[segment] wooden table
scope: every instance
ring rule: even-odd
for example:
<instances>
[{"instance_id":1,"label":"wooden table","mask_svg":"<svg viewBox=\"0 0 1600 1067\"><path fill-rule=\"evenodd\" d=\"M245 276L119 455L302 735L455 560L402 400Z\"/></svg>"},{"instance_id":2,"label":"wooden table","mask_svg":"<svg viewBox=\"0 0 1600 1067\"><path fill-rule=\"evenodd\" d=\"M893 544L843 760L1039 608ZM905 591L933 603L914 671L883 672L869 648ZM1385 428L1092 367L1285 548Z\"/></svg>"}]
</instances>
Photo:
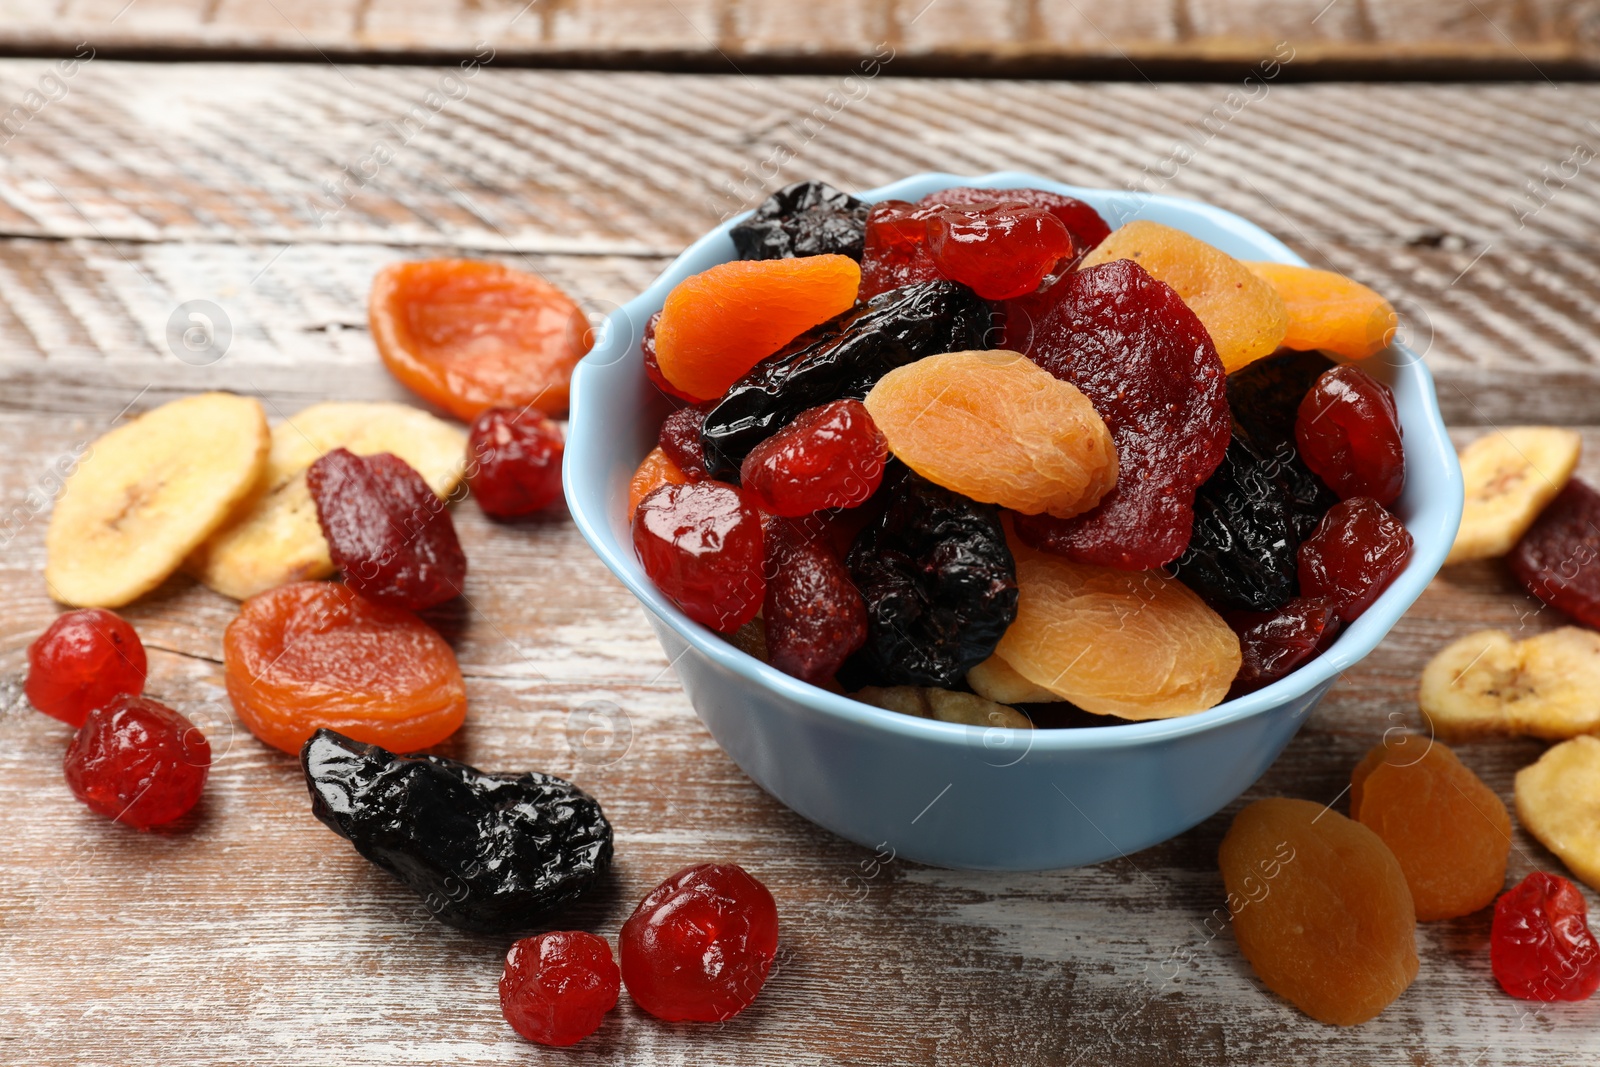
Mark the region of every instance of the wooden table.
<instances>
[{"instance_id":1,"label":"wooden table","mask_svg":"<svg viewBox=\"0 0 1600 1067\"><path fill-rule=\"evenodd\" d=\"M757 1005L722 1027L662 1026L624 1002L596 1038L561 1056L521 1043L501 1021L494 989L507 938L465 936L432 922L414 898L313 820L297 765L238 728L221 685L221 634L236 606L180 577L126 611L151 649L150 690L202 723L218 756L201 810L179 833L138 834L92 815L70 798L58 766L69 731L23 702L24 647L56 614L40 576L53 464L124 416L186 393L219 386L262 397L274 419L321 399L406 399L374 358L362 310L372 272L399 257L462 253L538 270L602 312L636 293L683 244L749 199L727 191L814 176L857 189L922 170L1027 169L1067 181L1121 187L1161 173L1181 141L1194 158L1162 181L1163 191L1203 198L1259 221L1308 257L1369 282L1398 300L1463 441L1495 423L1550 421L1582 426L1592 451L1583 471L1600 478L1599 219L1588 170L1528 201L1523 184L1597 139L1600 87L1544 82L1480 87L1280 84L1229 111L1229 84L1085 84L877 78L830 112L841 79L484 70L452 86L439 69L346 63L150 65L97 59L79 66L0 151L0 530L0 685L0 1062L31 1065L523 1063L870 1064L1578 1064L1600 1055L1600 1002L1530 1007L1501 995L1487 969L1488 914L1420 927L1418 982L1377 1021L1346 1031L1315 1024L1257 985L1229 935L1209 939L1201 924L1223 900L1215 849L1238 804L1170 842L1095 868L1013 876L887 864L792 815L742 776L700 726L636 606L561 516L515 527L490 524L468 500L455 517L473 566L464 603L439 618L465 670L473 712L446 752L490 769L538 767L573 778L602 799L618 830L616 879L564 920L612 936L641 893L683 864L716 858L745 864L775 891L784 917L781 962ZM1342 679L1273 769L1243 799L1282 793L1332 803L1358 757L1395 723L1416 724L1417 671L1444 642L1479 626L1552 627L1495 564L1446 571L1374 654ZM225 358L199 367L174 356L165 331L177 306L200 298L222 307L233 333ZM1532 740L1463 745L1460 755L1509 801L1512 774L1542 751ZM432 92L449 93L384 166L354 182L377 142ZM57 69L49 61L0 61L0 101L22 101ZM615 708L626 750L584 738L587 711ZM1519 830L1510 877L1562 865ZM795 155L776 177L760 171L779 144Z\"/></svg>"}]
</instances>

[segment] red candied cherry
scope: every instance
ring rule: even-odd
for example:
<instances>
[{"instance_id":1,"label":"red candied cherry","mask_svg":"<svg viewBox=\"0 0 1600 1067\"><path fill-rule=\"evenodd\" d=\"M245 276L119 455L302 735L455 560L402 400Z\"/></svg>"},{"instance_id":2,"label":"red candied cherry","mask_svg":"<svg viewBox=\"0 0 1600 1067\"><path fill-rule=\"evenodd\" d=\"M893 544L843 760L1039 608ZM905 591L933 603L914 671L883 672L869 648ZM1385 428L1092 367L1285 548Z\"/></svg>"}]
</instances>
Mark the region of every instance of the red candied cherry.
<instances>
[{"instance_id":1,"label":"red candied cherry","mask_svg":"<svg viewBox=\"0 0 1600 1067\"><path fill-rule=\"evenodd\" d=\"M790 520L774 517L767 526L766 590L763 613L769 662L779 670L813 684L827 684L849 656L864 645L869 631L866 607L843 562L829 544L828 531L820 526L809 530Z\"/></svg>"},{"instance_id":2,"label":"red candied cherry","mask_svg":"<svg viewBox=\"0 0 1600 1067\"><path fill-rule=\"evenodd\" d=\"M1406 477L1401 427L1391 390L1359 368L1341 364L1323 373L1304 397L1298 409L1295 427L1296 442L1308 467L1342 498L1366 496L1385 506L1392 505L1400 495Z\"/></svg>"},{"instance_id":3,"label":"red candied cherry","mask_svg":"<svg viewBox=\"0 0 1600 1067\"><path fill-rule=\"evenodd\" d=\"M1331 602L1338 617L1348 623L1358 618L1396 577L1410 558L1414 541L1405 526L1372 498L1354 497L1337 503L1326 513L1314 532L1299 548L1298 573L1302 596L1309 598L1323 598Z\"/></svg>"},{"instance_id":4,"label":"red candied cherry","mask_svg":"<svg viewBox=\"0 0 1600 1067\"><path fill-rule=\"evenodd\" d=\"M530 515L547 507L562 496L561 477L564 442L559 426L534 408L518 410L502 407L485 410L474 422L469 433L467 481L482 510L492 518L509 519Z\"/></svg>"},{"instance_id":5,"label":"red candied cherry","mask_svg":"<svg viewBox=\"0 0 1600 1067\"><path fill-rule=\"evenodd\" d=\"M777 950L778 918L775 902L767 888L738 865L702 864L679 871L645 897L623 927L619 939L622 978L632 998L642 1009L666 1021L721 1021L733 1017L752 1003L764 984Z\"/></svg>"},{"instance_id":6,"label":"red candied cherry","mask_svg":"<svg viewBox=\"0 0 1600 1067\"><path fill-rule=\"evenodd\" d=\"M499 986L502 1013L514 1030L526 1039L548 1046L569 1046L592 1034L617 1002L621 976L608 942L591 934L577 931L556 931L518 940L508 952Z\"/></svg>"},{"instance_id":7,"label":"red candied cherry","mask_svg":"<svg viewBox=\"0 0 1600 1067\"><path fill-rule=\"evenodd\" d=\"M927 222L929 254L944 276L967 285L986 300L1006 300L1033 292L1060 261L1073 255L1074 245L1066 226L1050 211L1018 202L1001 202L988 205L959 207L951 206L934 210Z\"/></svg>"},{"instance_id":8,"label":"red candied cherry","mask_svg":"<svg viewBox=\"0 0 1600 1067\"><path fill-rule=\"evenodd\" d=\"M122 694L137 695L143 690L147 674L147 656L134 627L113 612L98 608L70 611L59 616L28 648L29 669L25 685L26 697L35 708L75 727L82 725L88 713Z\"/></svg>"},{"instance_id":9,"label":"red candied cherry","mask_svg":"<svg viewBox=\"0 0 1600 1067\"><path fill-rule=\"evenodd\" d=\"M1537 870L1497 900L1492 925L1490 951L1492 971L1502 988L1515 998L1544 1001L1588 999L1600 986L1600 946L1586 925L1586 901L1571 881Z\"/></svg>"},{"instance_id":10,"label":"red candied cherry","mask_svg":"<svg viewBox=\"0 0 1600 1067\"><path fill-rule=\"evenodd\" d=\"M762 567L764 548L761 513L735 486L712 480L658 486L641 500L633 518L632 540L645 571L660 591L694 621L723 633L731 633L754 617L762 605L765 589Z\"/></svg>"},{"instance_id":11,"label":"red candied cherry","mask_svg":"<svg viewBox=\"0 0 1600 1067\"><path fill-rule=\"evenodd\" d=\"M661 449L691 481L708 477L702 434L706 415L716 402L712 401L680 409L664 419L658 434L658 443Z\"/></svg>"},{"instance_id":12,"label":"red candied cherry","mask_svg":"<svg viewBox=\"0 0 1600 1067\"><path fill-rule=\"evenodd\" d=\"M73 794L95 812L140 829L166 824L185 814L199 801L211 762L210 746L202 732L180 713L154 700L123 694L108 705L91 711L70 743L64 759L64 773Z\"/></svg>"},{"instance_id":13,"label":"red candied cherry","mask_svg":"<svg viewBox=\"0 0 1600 1067\"><path fill-rule=\"evenodd\" d=\"M741 484L764 509L781 516L796 517L826 509L855 507L865 502L880 486L888 454L886 441L861 401L846 398L806 410L778 432L754 447L741 464Z\"/></svg>"}]
</instances>

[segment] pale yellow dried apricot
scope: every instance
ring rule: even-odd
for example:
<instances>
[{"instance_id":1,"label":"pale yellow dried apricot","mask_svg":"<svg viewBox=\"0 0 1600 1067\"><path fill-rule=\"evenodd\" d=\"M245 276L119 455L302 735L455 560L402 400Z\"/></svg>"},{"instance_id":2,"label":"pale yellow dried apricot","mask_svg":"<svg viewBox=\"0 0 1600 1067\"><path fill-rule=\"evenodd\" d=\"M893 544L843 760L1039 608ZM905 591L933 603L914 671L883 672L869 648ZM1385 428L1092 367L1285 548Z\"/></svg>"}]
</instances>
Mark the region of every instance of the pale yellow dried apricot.
<instances>
[{"instance_id":1,"label":"pale yellow dried apricot","mask_svg":"<svg viewBox=\"0 0 1600 1067\"><path fill-rule=\"evenodd\" d=\"M1282 299L1288 312L1287 331L1281 343L1285 347L1302 351L1323 350L1352 359L1367 359L1388 346L1398 327L1398 315L1387 299L1368 287L1336 272L1273 262L1252 261L1244 264L1250 271L1270 284Z\"/></svg>"}]
</instances>

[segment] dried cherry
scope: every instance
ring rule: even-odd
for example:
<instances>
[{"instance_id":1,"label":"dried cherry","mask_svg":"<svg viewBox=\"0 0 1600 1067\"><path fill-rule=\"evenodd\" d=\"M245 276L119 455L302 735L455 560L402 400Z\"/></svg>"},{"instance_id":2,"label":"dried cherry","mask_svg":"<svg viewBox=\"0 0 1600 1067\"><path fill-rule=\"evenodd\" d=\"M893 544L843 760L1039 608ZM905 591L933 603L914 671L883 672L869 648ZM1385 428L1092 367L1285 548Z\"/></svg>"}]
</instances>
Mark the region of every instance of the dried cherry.
<instances>
[{"instance_id":1,"label":"dried cherry","mask_svg":"<svg viewBox=\"0 0 1600 1067\"><path fill-rule=\"evenodd\" d=\"M887 200L874 204L866 222L862 260L862 278L859 300L866 301L902 287L939 279L942 275L928 248L926 221L929 211L907 201Z\"/></svg>"},{"instance_id":2,"label":"dried cherry","mask_svg":"<svg viewBox=\"0 0 1600 1067\"><path fill-rule=\"evenodd\" d=\"M1360 616L1404 568L1412 553L1413 539L1404 525L1373 499L1354 496L1335 505L1324 517L1313 535L1300 546L1298 564L1301 595L1328 599L1343 622L1350 623Z\"/></svg>"},{"instance_id":3,"label":"dried cherry","mask_svg":"<svg viewBox=\"0 0 1600 1067\"><path fill-rule=\"evenodd\" d=\"M1295 430L1299 406L1318 378L1336 364L1319 353L1290 351L1261 359L1227 376L1227 394L1236 434L1245 437L1259 454L1268 459L1288 491L1297 541L1309 537L1329 508L1339 499L1305 463L1297 447Z\"/></svg>"},{"instance_id":4,"label":"dried cherry","mask_svg":"<svg viewBox=\"0 0 1600 1067\"><path fill-rule=\"evenodd\" d=\"M872 206L821 181L802 181L782 188L762 202L747 219L731 228L729 235L741 260L758 260L835 254L848 256L858 261L862 258L866 221Z\"/></svg>"},{"instance_id":5,"label":"dried cherry","mask_svg":"<svg viewBox=\"0 0 1600 1067\"><path fill-rule=\"evenodd\" d=\"M1337 636L1342 624L1329 601L1298 596L1273 611L1234 611L1225 613L1224 618L1239 637L1242 662L1229 693L1230 699L1254 691L1282 678L1322 653Z\"/></svg>"},{"instance_id":6,"label":"dried cherry","mask_svg":"<svg viewBox=\"0 0 1600 1067\"><path fill-rule=\"evenodd\" d=\"M1287 491L1275 474L1275 466L1258 454L1243 436L1235 436L1228 446L1223 463L1196 493L1194 508L1195 517L1189 544L1174 566L1175 574L1218 610L1270 611L1286 604L1297 593L1297 552L1300 541L1294 530Z\"/></svg>"},{"instance_id":7,"label":"dried cherry","mask_svg":"<svg viewBox=\"0 0 1600 1067\"><path fill-rule=\"evenodd\" d=\"M180 713L154 700L124 693L89 711L63 758L66 780L74 795L95 812L143 830L169 823L187 813L200 799L211 762L210 746L202 732Z\"/></svg>"},{"instance_id":8,"label":"dried cherry","mask_svg":"<svg viewBox=\"0 0 1600 1067\"><path fill-rule=\"evenodd\" d=\"M905 285L941 277L967 285L987 300L1003 300L1033 292L1062 260L1073 258L1074 242L1063 222L1047 209L1007 198L1004 191L997 191L987 201L963 203L937 202L914 205L899 200L879 203L869 218L863 264L863 294L869 296Z\"/></svg>"},{"instance_id":9,"label":"dried cherry","mask_svg":"<svg viewBox=\"0 0 1600 1067\"><path fill-rule=\"evenodd\" d=\"M698 480L707 476L702 431L706 412L714 405L707 403L682 408L666 417L659 430L658 446L690 480Z\"/></svg>"},{"instance_id":10,"label":"dried cherry","mask_svg":"<svg viewBox=\"0 0 1600 1067\"><path fill-rule=\"evenodd\" d=\"M658 486L641 501L633 516L632 540L645 571L660 591L691 619L719 632L732 633L759 612L764 597L762 520L759 510L734 486L710 480Z\"/></svg>"},{"instance_id":11,"label":"dried cherry","mask_svg":"<svg viewBox=\"0 0 1600 1067\"><path fill-rule=\"evenodd\" d=\"M147 659L144 647L133 627L115 613L99 607L65 612L27 647L28 669L24 693L35 708L74 727L81 726L89 712L110 703L116 695L138 695L143 690L147 674Z\"/></svg>"},{"instance_id":12,"label":"dried cherry","mask_svg":"<svg viewBox=\"0 0 1600 1067\"><path fill-rule=\"evenodd\" d=\"M606 1013L615 1007L620 989L620 974L608 942L594 935L579 931L554 931L519 940L508 951L498 989L503 1015L518 1035L546 1046L563 1047L573 1045L599 1028Z\"/></svg>"},{"instance_id":13,"label":"dried cherry","mask_svg":"<svg viewBox=\"0 0 1600 1067\"><path fill-rule=\"evenodd\" d=\"M533 410L516 411L506 408L490 408L473 421L468 440L469 461L465 477L483 512L496 519L510 519L530 515L547 507L562 497L561 474L564 444L559 425Z\"/></svg>"},{"instance_id":14,"label":"dried cherry","mask_svg":"<svg viewBox=\"0 0 1600 1067\"><path fill-rule=\"evenodd\" d=\"M769 513L794 517L826 509L853 508L865 502L878 489L888 457L886 442L861 400L842 399L802 412L795 420L751 450L741 465L741 484Z\"/></svg>"},{"instance_id":15,"label":"dried cherry","mask_svg":"<svg viewBox=\"0 0 1600 1067\"><path fill-rule=\"evenodd\" d=\"M967 187L955 187L930 193L918 202L918 206L982 206L1001 201L1045 209L1062 222L1071 238L1074 250L1071 263L1100 243L1112 230L1093 207L1080 200L1042 190L1026 188L1008 189L983 189Z\"/></svg>"},{"instance_id":16,"label":"dried cherry","mask_svg":"<svg viewBox=\"0 0 1600 1067\"><path fill-rule=\"evenodd\" d=\"M867 615L864 602L851 579L849 571L821 537L813 537L796 524L778 517L766 527L766 586L763 613L767 659L776 668L815 685L829 682L847 658L866 643Z\"/></svg>"},{"instance_id":17,"label":"dried cherry","mask_svg":"<svg viewBox=\"0 0 1600 1067\"><path fill-rule=\"evenodd\" d=\"M1536 870L1496 902L1490 942L1491 967L1498 982L1513 998L1544 1001L1577 1001L1589 998L1600 986L1600 946L1587 925L1587 906L1581 892L1568 879Z\"/></svg>"},{"instance_id":18,"label":"dried cherry","mask_svg":"<svg viewBox=\"0 0 1600 1067\"><path fill-rule=\"evenodd\" d=\"M1341 497L1366 496L1387 507L1397 501L1405 481L1405 465L1401 428L1392 391L1362 370L1350 365L1339 365L1322 374L1303 399L1298 410L1295 433L1305 464Z\"/></svg>"},{"instance_id":19,"label":"dried cherry","mask_svg":"<svg viewBox=\"0 0 1600 1067\"><path fill-rule=\"evenodd\" d=\"M1506 559L1513 574L1531 595L1590 626L1600 627L1600 493L1579 479L1573 477L1522 537Z\"/></svg>"}]
</instances>

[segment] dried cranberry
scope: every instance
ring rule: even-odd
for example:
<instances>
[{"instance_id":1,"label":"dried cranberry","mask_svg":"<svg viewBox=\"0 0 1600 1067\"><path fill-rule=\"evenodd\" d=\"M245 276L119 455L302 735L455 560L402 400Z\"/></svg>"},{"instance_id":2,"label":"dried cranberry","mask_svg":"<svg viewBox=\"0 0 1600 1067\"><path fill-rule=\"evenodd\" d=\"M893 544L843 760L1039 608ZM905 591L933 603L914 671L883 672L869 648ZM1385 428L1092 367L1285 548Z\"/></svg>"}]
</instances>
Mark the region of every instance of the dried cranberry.
<instances>
[{"instance_id":1,"label":"dried cranberry","mask_svg":"<svg viewBox=\"0 0 1600 1067\"><path fill-rule=\"evenodd\" d=\"M1051 212L1014 201L995 204L937 208L926 222L929 253L943 276L967 285L985 299L1000 301L1033 292L1061 260L1072 256L1075 246L1065 226Z\"/></svg>"},{"instance_id":2,"label":"dried cranberry","mask_svg":"<svg viewBox=\"0 0 1600 1067\"><path fill-rule=\"evenodd\" d=\"M656 328L662 312L656 311L647 321L641 341L641 348L645 372L648 379L660 392L672 399L689 403L695 403L697 399L678 389L667 380L660 368L656 350Z\"/></svg>"},{"instance_id":3,"label":"dried cranberry","mask_svg":"<svg viewBox=\"0 0 1600 1067\"><path fill-rule=\"evenodd\" d=\"M763 613L769 662L780 670L815 685L831 680L845 660L867 641L867 616L864 602L841 559L832 551L824 528L809 531L800 524L779 518L767 523L766 588Z\"/></svg>"},{"instance_id":4,"label":"dried cranberry","mask_svg":"<svg viewBox=\"0 0 1600 1067\"><path fill-rule=\"evenodd\" d=\"M1194 494L1222 462L1232 434L1223 367L1205 328L1174 291L1131 260L1118 260L1069 274L1049 290L1050 303L1023 336L1013 337L1017 322L1007 314L1007 341L1057 377L1076 386L1088 397L1112 433L1120 466L1119 482L1094 510L1069 520L1047 516L1016 516L1016 532L1028 545L1084 563L1142 571L1176 559L1188 547L1194 520Z\"/></svg>"},{"instance_id":5,"label":"dried cranberry","mask_svg":"<svg viewBox=\"0 0 1600 1067\"><path fill-rule=\"evenodd\" d=\"M81 726L90 710L104 706L119 694L138 695L143 689L147 674L147 656L134 627L112 612L98 607L68 612L57 617L44 633L29 645L27 652L29 668L25 686L26 697L35 708L73 726Z\"/></svg>"},{"instance_id":6,"label":"dried cranberry","mask_svg":"<svg viewBox=\"0 0 1600 1067\"><path fill-rule=\"evenodd\" d=\"M752 1003L764 984L777 950L778 918L775 901L765 886L736 864L703 864L680 870L646 896L623 926L619 939L622 978L633 1000L646 1011L666 1021L721 1021L733 1017Z\"/></svg>"},{"instance_id":7,"label":"dried cranberry","mask_svg":"<svg viewBox=\"0 0 1600 1067\"><path fill-rule=\"evenodd\" d=\"M1536 870L1496 901L1490 941L1491 966L1498 983L1515 998L1544 1001L1588 999L1600 986L1600 948L1586 923L1586 901L1570 880Z\"/></svg>"},{"instance_id":8,"label":"dried cranberry","mask_svg":"<svg viewBox=\"0 0 1600 1067\"><path fill-rule=\"evenodd\" d=\"M1230 699L1254 691L1282 678L1325 651L1339 631L1341 624L1330 602L1320 599L1299 597L1272 612L1236 611L1225 613L1224 618L1240 639L1242 663L1229 694Z\"/></svg>"},{"instance_id":9,"label":"dried cranberry","mask_svg":"<svg viewBox=\"0 0 1600 1067\"><path fill-rule=\"evenodd\" d=\"M499 987L502 1012L513 1029L526 1039L548 1046L569 1047L595 1031L618 1000L621 976L608 942L591 934L577 931L555 931L516 941L507 954Z\"/></svg>"},{"instance_id":10,"label":"dried cranberry","mask_svg":"<svg viewBox=\"0 0 1600 1067\"><path fill-rule=\"evenodd\" d=\"M918 206L980 206L1002 201L1016 203L1047 210L1063 223L1072 240L1074 261L1100 243L1110 232L1110 228L1094 208L1080 200L1042 190L1025 188L1003 190L956 187L931 193L918 202Z\"/></svg>"},{"instance_id":11,"label":"dried cranberry","mask_svg":"<svg viewBox=\"0 0 1600 1067\"><path fill-rule=\"evenodd\" d=\"M640 503L633 518L633 543L646 573L666 597L693 620L719 632L731 633L755 616L762 604L765 590L762 569L764 550L761 513L731 484L708 480L681 484L664 484L651 491Z\"/></svg>"},{"instance_id":12,"label":"dried cranberry","mask_svg":"<svg viewBox=\"0 0 1600 1067\"><path fill-rule=\"evenodd\" d=\"M860 400L845 399L808 409L782 430L755 446L741 465L741 484L767 510L780 516L799 516L826 509L856 507L872 496L881 482L888 454L886 441Z\"/></svg>"},{"instance_id":13,"label":"dried cranberry","mask_svg":"<svg viewBox=\"0 0 1600 1067\"><path fill-rule=\"evenodd\" d=\"M414 469L389 452L360 457L340 447L325 454L309 467L306 478L334 564L344 573L346 584L364 597L386 606L419 611L460 595L467 566L446 502L438 497Z\"/></svg>"},{"instance_id":14,"label":"dried cranberry","mask_svg":"<svg viewBox=\"0 0 1600 1067\"><path fill-rule=\"evenodd\" d=\"M882 293L916 283L939 279L942 275L929 250L926 221L930 212L906 201L889 200L876 203L867 219L861 267L862 275L857 301L864 302Z\"/></svg>"},{"instance_id":15,"label":"dried cranberry","mask_svg":"<svg viewBox=\"0 0 1600 1067\"><path fill-rule=\"evenodd\" d=\"M1296 441L1308 467L1342 498L1366 495L1389 507L1397 500L1404 485L1405 467L1401 429L1393 395L1389 388L1355 366L1338 365L1322 374L1300 403L1295 428Z\"/></svg>"},{"instance_id":16,"label":"dried cranberry","mask_svg":"<svg viewBox=\"0 0 1600 1067\"><path fill-rule=\"evenodd\" d=\"M211 761L210 746L202 732L180 713L152 699L122 694L107 705L91 710L69 745L64 761L65 778L74 795L95 812L140 829L166 824L184 815L196 804L202 792Z\"/></svg>"},{"instance_id":17,"label":"dried cranberry","mask_svg":"<svg viewBox=\"0 0 1600 1067\"><path fill-rule=\"evenodd\" d=\"M1373 499L1355 496L1330 508L1311 537L1300 546L1298 573L1302 596L1327 598L1341 620L1348 623L1359 617L1403 569L1410 557L1414 541L1404 525Z\"/></svg>"},{"instance_id":18,"label":"dried cranberry","mask_svg":"<svg viewBox=\"0 0 1600 1067\"><path fill-rule=\"evenodd\" d=\"M535 409L489 408L474 421L469 434L467 481L482 510L492 518L503 519L522 517L544 509L562 496L561 473L564 445L560 427Z\"/></svg>"},{"instance_id":19,"label":"dried cranberry","mask_svg":"<svg viewBox=\"0 0 1600 1067\"><path fill-rule=\"evenodd\" d=\"M1532 595L1590 626L1600 627L1600 493L1574 477L1544 510L1506 558L1512 572Z\"/></svg>"},{"instance_id":20,"label":"dried cranberry","mask_svg":"<svg viewBox=\"0 0 1600 1067\"><path fill-rule=\"evenodd\" d=\"M713 401L680 409L668 416L661 425L658 436L658 443L662 450L691 481L707 477L706 459L702 438L705 415L717 403Z\"/></svg>"}]
</instances>

